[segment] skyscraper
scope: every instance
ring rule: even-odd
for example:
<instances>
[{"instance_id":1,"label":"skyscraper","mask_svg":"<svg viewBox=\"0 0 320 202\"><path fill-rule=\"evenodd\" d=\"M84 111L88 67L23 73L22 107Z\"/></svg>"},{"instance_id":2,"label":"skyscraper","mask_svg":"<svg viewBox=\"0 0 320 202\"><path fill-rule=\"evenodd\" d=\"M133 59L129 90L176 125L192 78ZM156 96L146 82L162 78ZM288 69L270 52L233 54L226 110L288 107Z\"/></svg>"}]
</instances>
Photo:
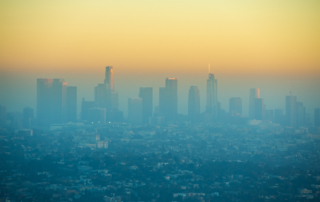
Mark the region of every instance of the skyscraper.
<instances>
[{"instance_id":1,"label":"skyscraper","mask_svg":"<svg viewBox=\"0 0 320 202\"><path fill-rule=\"evenodd\" d=\"M114 118L115 114L118 114L118 108L119 104L118 99L118 94L114 89L113 68L112 66L108 66L106 67L104 83L103 84L99 84L95 87L94 92L94 100L96 103L97 107L106 109L106 116L108 121L113 121L115 117Z\"/></svg>"},{"instance_id":2,"label":"skyscraper","mask_svg":"<svg viewBox=\"0 0 320 202\"><path fill-rule=\"evenodd\" d=\"M69 86L67 87L66 98L66 121L70 121L75 122L77 119L77 87Z\"/></svg>"},{"instance_id":3,"label":"skyscraper","mask_svg":"<svg viewBox=\"0 0 320 202\"><path fill-rule=\"evenodd\" d=\"M173 121L176 119L177 115L178 101L177 103L178 98L177 93L177 78L167 78L165 83L165 87L159 89L159 111L160 115L164 116L167 121Z\"/></svg>"},{"instance_id":4,"label":"skyscraper","mask_svg":"<svg viewBox=\"0 0 320 202\"><path fill-rule=\"evenodd\" d=\"M43 125L47 125L53 123L63 123L64 114L66 91L67 83L62 79L37 79L37 114L38 124Z\"/></svg>"},{"instance_id":5,"label":"skyscraper","mask_svg":"<svg viewBox=\"0 0 320 202\"><path fill-rule=\"evenodd\" d=\"M233 97L229 99L229 111L230 115L242 115L242 99L239 97Z\"/></svg>"},{"instance_id":6,"label":"skyscraper","mask_svg":"<svg viewBox=\"0 0 320 202\"><path fill-rule=\"evenodd\" d=\"M153 88L151 87L144 87L146 88L141 87L140 89L139 96L142 100L142 107L143 123L149 123L149 118L152 117L153 107Z\"/></svg>"},{"instance_id":7,"label":"skyscraper","mask_svg":"<svg viewBox=\"0 0 320 202\"><path fill-rule=\"evenodd\" d=\"M82 98L81 109L81 120L89 120L88 110L91 108L95 108L96 107L96 103L93 101L85 101L85 98Z\"/></svg>"},{"instance_id":8,"label":"skyscraper","mask_svg":"<svg viewBox=\"0 0 320 202\"><path fill-rule=\"evenodd\" d=\"M252 88L251 90L250 88L249 104L249 118L251 119L255 119L255 100L256 98L260 98L260 89L258 88Z\"/></svg>"},{"instance_id":9,"label":"skyscraper","mask_svg":"<svg viewBox=\"0 0 320 202\"><path fill-rule=\"evenodd\" d=\"M320 108L316 108L315 110L314 108L314 126L316 127L320 127Z\"/></svg>"},{"instance_id":10,"label":"skyscraper","mask_svg":"<svg viewBox=\"0 0 320 202\"><path fill-rule=\"evenodd\" d=\"M104 84L106 85L106 89L109 90L113 91L114 89L113 71L113 67L111 66L107 66L106 68L105 77Z\"/></svg>"},{"instance_id":11,"label":"skyscraper","mask_svg":"<svg viewBox=\"0 0 320 202\"><path fill-rule=\"evenodd\" d=\"M188 103L188 116L190 121L195 122L199 122L200 108L200 94L199 90L197 86L191 86L189 90Z\"/></svg>"},{"instance_id":12,"label":"skyscraper","mask_svg":"<svg viewBox=\"0 0 320 202\"><path fill-rule=\"evenodd\" d=\"M291 96L286 96L286 126L293 127L295 128L296 126L296 103L297 97L295 96L293 96L289 95Z\"/></svg>"},{"instance_id":13,"label":"skyscraper","mask_svg":"<svg viewBox=\"0 0 320 202\"><path fill-rule=\"evenodd\" d=\"M70 91L70 96L68 96L67 91L67 83L62 79L37 79L37 116L38 124L43 125L63 123L67 120L67 103L68 97L72 97L71 93L76 94L76 88L72 87ZM71 103L76 105L76 99Z\"/></svg>"},{"instance_id":14,"label":"skyscraper","mask_svg":"<svg viewBox=\"0 0 320 202\"><path fill-rule=\"evenodd\" d=\"M142 124L143 122L143 107L142 98L129 98L128 101L128 122L132 124Z\"/></svg>"},{"instance_id":15,"label":"skyscraper","mask_svg":"<svg viewBox=\"0 0 320 202\"><path fill-rule=\"evenodd\" d=\"M207 92L206 109L206 113L210 114L212 115L210 115L213 120L215 120L217 119L218 111L218 106L217 89L217 79L215 79L214 74L209 73L207 81Z\"/></svg>"},{"instance_id":16,"label":"skyscraper","mask_svg":"<svg viewBox=\"0 0 320 202\"><path fill-rule=\"evenodd\" d=\"M264 116L263 117L264 113L264 109L265 110L263 102L263 99L261 98L255 98L254 107L255 107L254 110L254 119L259 120L263 120Z\"/></svg>"},{"instance_id":17,"label":"skyscraper","mask_svg":"<svg viewBox=\"0 0 320 202\"><path fill-rule=\"evenodd\" d=\"M304 107L302 102L296 102L296 126L299 127L297 128L302 127L306 125L306 120L305 122L306 116L306 111L305 107Z\"/></svg>"}]
</instances>

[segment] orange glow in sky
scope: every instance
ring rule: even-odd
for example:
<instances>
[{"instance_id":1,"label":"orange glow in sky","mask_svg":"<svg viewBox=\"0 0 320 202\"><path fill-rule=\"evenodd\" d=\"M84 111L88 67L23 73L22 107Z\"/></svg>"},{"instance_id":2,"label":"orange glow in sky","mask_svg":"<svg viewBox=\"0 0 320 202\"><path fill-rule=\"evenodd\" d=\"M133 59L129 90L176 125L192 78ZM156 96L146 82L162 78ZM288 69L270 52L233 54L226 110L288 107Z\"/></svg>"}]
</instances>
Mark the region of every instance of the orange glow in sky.
<instances>
[{"instance_id":1,"label":"orange glow in sky","mask_svg":"<svg viewBox=\"0 0 320 202\"><path fill-rule=\"evenodd\" d=\"M245 0L240 1L228 0L207 1L203 0L195 1L185 0L165 1L101 1L67 0L47 1L1 0L0 5L0 71L9 72L27 72L32 73L38 71L49 72L53 69L70 72L84 73L89 71L98 72L107 65L111 65L126 73L137 74L142 72L157 73L171 71L175 72L188 71L195 68L202 68L201 72L207 72L207 63L211 63L212 71L220 73L237 73L250 74L254 73L279 74L305 74L309 75L320 74L320 0L271 0L267 1Z\"/></svg>"}]
</instances>

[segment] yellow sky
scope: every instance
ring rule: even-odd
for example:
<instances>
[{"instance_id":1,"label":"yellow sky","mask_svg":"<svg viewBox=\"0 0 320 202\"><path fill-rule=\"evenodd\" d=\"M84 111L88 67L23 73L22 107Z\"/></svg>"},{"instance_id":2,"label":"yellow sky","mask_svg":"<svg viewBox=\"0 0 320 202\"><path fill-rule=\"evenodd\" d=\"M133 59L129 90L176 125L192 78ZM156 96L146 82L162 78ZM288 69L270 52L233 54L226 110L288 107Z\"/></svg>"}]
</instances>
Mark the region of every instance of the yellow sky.
<instances>
[{"instance_id":1,"label":"yellow sky","mask_svg":"<svg viewBox=\"0 0 320 202\"><path fill-rule=\"evenodd\" d=\"M142 71L187 71L192 68L206 68L209 61L214 69L221 73L267 73L284 74L289 72L295 74L320 74L320 0L218 0L148 1L102 0L96 1L70 0L40 1L30 0L1 0L0 5L0 71L28 72L45 71L54 68L64 71L72 71L77 69L79 73L89 71L95 71L100 72L103 67L109 65L120 67L125 71L138 74Z\"/></svg>"}]
</instances>

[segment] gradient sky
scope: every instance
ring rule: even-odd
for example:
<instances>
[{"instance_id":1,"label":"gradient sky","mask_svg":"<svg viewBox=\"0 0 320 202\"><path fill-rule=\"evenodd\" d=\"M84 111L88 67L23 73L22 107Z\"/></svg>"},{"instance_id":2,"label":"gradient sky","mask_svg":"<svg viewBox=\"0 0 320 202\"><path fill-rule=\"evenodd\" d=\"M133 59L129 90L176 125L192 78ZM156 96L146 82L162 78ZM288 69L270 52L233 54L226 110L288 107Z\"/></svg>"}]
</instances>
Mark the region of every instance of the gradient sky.
<instances>
[{"instance_id":1,"label":"gradient sky","mask_svg":"<svg viewBox=\"0 0 320 202\"><path fill-rule=\"evenodd\" d=\"M24 108L22 101L28 101L29 105L35 106L35 79L39 77L50 78L65 78L69 84L78 86L79 99L84 96L89 100L93 100L93 87L103 81L104 66L110 65L115 67L115 84L120 96L120 106L125 112L127 99L137 93L140 86L155 86L155 101L158 87L163 86L166 77L178 77L179 81L181 100L186 99L186 92L191 84L200 86L202 104L205 97L205 81L207 77L207 64L211 63L212 70L218 78L218 88L223 107L227 109L227 100L234 95L246 99L250 87L261 87L261 96L266 91L271 108L284 107L284 97L292 86L296 86L292 91L301 97L310 96L304 102L310 105L309 112L314 107L319 107L320 97L320 0L240 0L225 0L131 1L122 0L115 1L99 0L95 1L73 0L37 1L33 0L1 0L0 7L0 103L8 106L10 111ZM181 103L180 112L185 113L185 103ZM274 96L282 96L275 102Z\"/></svg>"}]
</instances>

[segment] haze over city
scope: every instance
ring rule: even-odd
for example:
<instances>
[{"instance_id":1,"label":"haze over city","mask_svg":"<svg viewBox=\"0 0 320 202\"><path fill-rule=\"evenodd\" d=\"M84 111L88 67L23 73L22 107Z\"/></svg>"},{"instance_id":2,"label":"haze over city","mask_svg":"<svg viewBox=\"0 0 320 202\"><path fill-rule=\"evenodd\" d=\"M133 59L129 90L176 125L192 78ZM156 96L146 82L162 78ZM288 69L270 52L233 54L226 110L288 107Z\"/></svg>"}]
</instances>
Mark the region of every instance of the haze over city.
<instances>
[{"instance_id":1,"label":"haze over city","mask_svg":"<svg viewBox=\"0 0 320 202\"><path fill-rule=\"evenodd\" d=\"M264 1L244 0L240 1L226 0L129 1L97 0L17 1L2 0L0 4L0 202L27 201L154 201L202 201L318 201L320 197L320 154L320 0L272 0Z\"/></svg>"}]
</instances>

